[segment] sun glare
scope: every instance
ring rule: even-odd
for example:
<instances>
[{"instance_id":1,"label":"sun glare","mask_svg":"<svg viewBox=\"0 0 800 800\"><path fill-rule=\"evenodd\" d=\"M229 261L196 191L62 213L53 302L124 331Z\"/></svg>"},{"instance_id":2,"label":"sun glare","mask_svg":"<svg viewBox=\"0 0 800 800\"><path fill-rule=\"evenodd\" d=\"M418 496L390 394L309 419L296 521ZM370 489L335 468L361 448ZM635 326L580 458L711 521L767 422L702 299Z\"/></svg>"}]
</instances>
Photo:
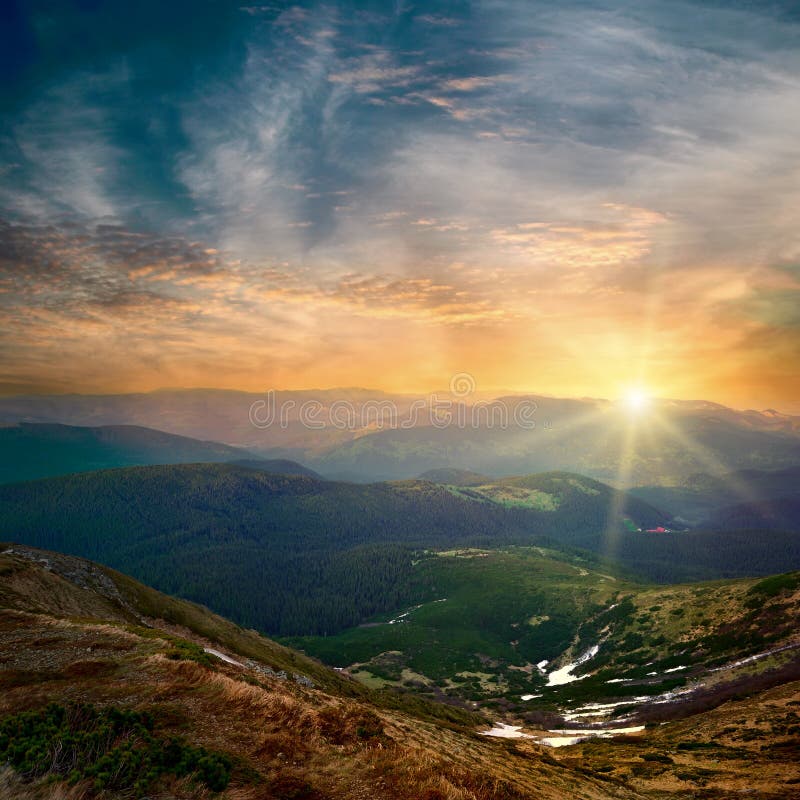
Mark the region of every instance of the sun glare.
<instances>
[{"instance_id":1,"label":"sun glare","mask_svg":"<svg viewBox=\"0 0 800 800\"><path fill-rule=\"evenodd\" d=\"M629 389L623 397L623 405L630 411L636 413L641 413L647 409L651 402L651 396L646 390L637 387Z\"/></svg>"}]
</instances>

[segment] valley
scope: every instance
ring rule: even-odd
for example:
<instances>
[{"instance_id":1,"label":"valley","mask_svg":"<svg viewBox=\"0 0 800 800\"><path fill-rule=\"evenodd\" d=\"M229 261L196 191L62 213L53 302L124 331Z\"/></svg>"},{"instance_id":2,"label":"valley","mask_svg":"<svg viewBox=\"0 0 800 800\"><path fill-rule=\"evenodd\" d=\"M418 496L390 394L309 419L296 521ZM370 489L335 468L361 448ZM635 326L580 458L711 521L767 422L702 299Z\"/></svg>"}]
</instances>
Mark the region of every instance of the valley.
<instances>
[{"instance_id":1,"label":"valley","mask_svg":"<svg viewBox=\"0 0 800 800\"><path fill-rule=\"evenodd\" d=\"M414 692L372 688L185 601L168 598L112 570L75 558L15 545L0 547L0 751L16 768L0 770L0 797L40 800L59 790L124 797L125 779L144 788L157 785L176 796L217 796L240 800L304 798L308 800L455 798L482 800L645 798L720 797L746 790L760 800L799 797L800 674L769 681L782 669L778 662L754 672L751 661L719 671L717 695L695 700L684 722L676 704L664 704L662 717L617 718L606 725L605 738L575 736L576 723L588 729L606 709L573 694L577 709L554 729L546 716L515 722L508 710L486 707L475 711L437 703ZM8 751L9 737L33 736L45 754L58 729L45 722L45 712L74 737L86 736L112 718L119 731L102 757L107 764L122 762L129 735L166 749L160 757L152 749L147 773L134 766L119 779L97 766L96 756L81 750L72 772L62 772L58 760ZM796 610L798 575L697 588L716 610L733 597L782 622L788 606ZM648 588L635 605L661 602L668 618L684 602L683 591ZM638 683L638 668L619 653L609 656L600 675L616 674ZM608 639L576 672L582 673L611 649ZM588 684L590 678L540 689L554 694ZM487 731L515 732L517 727L525 735L509 738L486 736ZM482 561L473 552L436 557ZM648 656L665 652L663 646L649 642ZM721 690L738 674L738 684L727 696ZM695 630L681 622L674 630ZM773 641L782 641L779 623Z\"/></svg>"},{"instance_id":2,"label":"valley","mask_svg":"<svg viewBox=\"0 0 800 800\"><path fill-rule=\"evenodd\" d=\"M591 562L532 547L498 551L471 550L432 555L416 564L419 603L401 614L375 620L334 636L291 638L284 641L341 669L369 686L397 686L469 709L482 708L508 721L540 725L546 721L548 728L579 727L576 723L607 724L634 720L643 724L665 703L699 701L746 676L778 671L797 661L800 574L760 581L752 579L663 587L645 586L611 575Z\"/></svg>"},{"instance_id":3,"label":"valley","mask_svg":"<svg viewBox=\"0 0 800 800\"><path fill-rule=\"evenodd\" d=\"M758 797L771 800L795 796L800 692L800 571L800 550L793 499L794 469L690 477L679 486L660 485L623 490L575 472L559 471L504 477L455 468L435 469L412 479L366 483L327 480L301 464L139 430L5 428L9 441L34 436L30 464L41 470L42 452L54 441L55 468L78 471L0 486L0 529L8 542L0 554L0 679L5 691L0 717L0 749L32 729L25 752L48 752L47 731L84 741L116 725L120 733L101 763L124 764L131 745L148 771L128 772L128 785L170 787L176 797L220 791L234 800L359 798L473 800L716 797L744 791L750 774L758 775ZM91 759L70 775L7 749L0 796L47 800L47 781L124 793ZM196 455L222 458L218 462L126 465L125 459L181 460ZM740 503L743 475L750 479L750 503Z\"/></svg>"}]
</instances>

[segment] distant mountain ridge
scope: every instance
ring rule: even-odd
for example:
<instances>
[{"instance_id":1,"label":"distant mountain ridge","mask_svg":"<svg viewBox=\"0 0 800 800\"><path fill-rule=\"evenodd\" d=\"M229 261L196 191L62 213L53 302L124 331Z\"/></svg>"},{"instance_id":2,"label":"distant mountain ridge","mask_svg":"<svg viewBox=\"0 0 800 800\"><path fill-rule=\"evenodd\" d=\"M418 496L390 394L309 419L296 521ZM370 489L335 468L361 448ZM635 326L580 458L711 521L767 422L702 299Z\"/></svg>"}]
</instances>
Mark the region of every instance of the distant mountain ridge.
<instances>
[{"instance_id":1,"label":"distant mountain ridge","mask_svg":"<svg viewBox=\"0 0 800 800\"><path fill-rule=\"evenodd\" d=\"M617 485L674 485L686 476L711 470L720 474L742 469L775 469L800 465L800 417L773 411L737 410L706 401L654 400L647 412L634 416L622 406L605 400L558 398L532 394L499 397L490 405L504 409L507 425L492 425L487 413L472 415L471 398L450 398L455 418L461 411L468 424L443 427L431 423L432 396L396 394L365 389L346 388L265 393L199 389L170 390L124 395L97 395L21 396L0 398L0 421L54 422L75 425L133 424L200 439L227 442L265 457L297 460L320 473L364 481L406 479L449 464L496 476L566 469ZM265 409L269 404L286 412L284 422L264 425L251 418L251 408ZM534 410L535 429L523 429L514 423L514 413L523 403ZM315 425L304 424L300 410L309 402L315 409ZM353 417L346 425L335 419L334 409L343 405ZM623 464L622 455L625 441L632 441L631 458ZM642 435L628 437L632 429Z\"/></svg>"},{"instance_id":2,"label":"distant mountain ridge","mask_svg":"<svg viewBox=\"0 0 800 800\"><path fill-rule=\"evenodd\" d=\"M721 529L750 529L788 531L800 533L800 490L791 496L772 498L768 500L732 505L720 509L706 521L705 527Z\"/></svg>"},{"instance_id":3,"label":"distant mountain ridge","mask_svg":"<svg viewBox=\"0 0 800 800\"><path fill-rule=\"evenodd\" d=\"M264 471L317 476L314 472L293 461L256 459L249 451L212 441L202 441L139 426L125 425L83 427L49 423L21 423L0 428L0 483L9 483L80 472L129 466L185 463L234 461Z\"/></svg>"},{"instance_id":4,"label":"distant mountain ridge","mask_svg":"<svg viewBox=\"0 0 800 800\"><path fill-rule=\"evenodd\" d=\"M778 470L766 470L748 469L721 475L711 475L704 473L689 475L675 486L646 486L636 487L631 490L632 494L694 525L710 525L725 508L747 504L751 505L794 496L800 497L800 467L790 467ZM795 529L791 525L787 530Z\"/></svg>"},{"instance_id":5,"label":"distant mountain ridge","mask_svg":"<svg viewBox=\"0 0 800 800\"><path fill-rule=\"evenodd\" d=\"M418 475L418 479L447 485L462 486L474 486L491 483L493 479L485 475L469 470L448 467L448 468L431 469Z\"/></svg>"},{"instance_id":6,"label":"distant mountain ridge","mask_svg":"<svg viewBox=\"0 0 800 800\"><path fill-rule=\"evenodd\" d=\"M583 474L614 485L672 485L690 474L714 470L722 474L742 469L761 468L775 469L800 466L800 435L794 423L775 427L761 414L664 402L651 411L635 417L623 408L607 404L537 398L536 427L527 430L516 426L449 426L376 431L335 446L313 459L314 468L324 473L351 473L357 470L388 480L418 474L446 465L468 464L472 471L489 475L515 475L561 470ZM505 398L509 414L523 398Z\"/></svg>"}]
</instances>

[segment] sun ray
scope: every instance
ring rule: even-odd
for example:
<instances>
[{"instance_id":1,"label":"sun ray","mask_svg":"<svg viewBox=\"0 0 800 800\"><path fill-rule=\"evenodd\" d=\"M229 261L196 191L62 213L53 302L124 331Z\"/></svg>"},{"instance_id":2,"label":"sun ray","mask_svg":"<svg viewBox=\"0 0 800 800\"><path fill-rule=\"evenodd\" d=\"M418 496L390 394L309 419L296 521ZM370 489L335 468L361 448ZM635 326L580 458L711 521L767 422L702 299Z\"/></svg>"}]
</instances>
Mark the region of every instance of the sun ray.
<instances>
[{"instance_id":1,"label":"sun ray","mask_svg":"<svg viewBox=\"0 0 800 800\"><path fill-rule=\"evenodd\" d=\"M621 539L621 531L620 527L625 509L626 491L629 484L635 456L638 427L638 420L630 418L624 427L618 455L617 475L615 485L615 490L610 501L603 537L603 555L610 560L616 560Z\"/></svg>"}]
</instances>

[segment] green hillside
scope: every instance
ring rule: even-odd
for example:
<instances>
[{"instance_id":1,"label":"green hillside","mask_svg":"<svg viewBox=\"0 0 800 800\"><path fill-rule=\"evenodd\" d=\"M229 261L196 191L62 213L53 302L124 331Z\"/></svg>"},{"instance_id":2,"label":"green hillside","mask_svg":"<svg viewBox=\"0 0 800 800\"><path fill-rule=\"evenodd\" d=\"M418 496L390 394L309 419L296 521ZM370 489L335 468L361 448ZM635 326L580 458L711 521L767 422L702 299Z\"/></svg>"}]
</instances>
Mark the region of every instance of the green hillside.
<instances>
[{"instance_id":1,"label":"green hillside","mask_svg":"<svg viewBox=\"0 0 800 800\"><path fill-rule=\"evenodd\" d=\"M585 702L625 704L708 680L719 667L754 656L763 668L772 668L797 658L795 631L800 620L800 572L776 578L660 586L630 583L586 560L537 548L514 548L499 550L469 549L429 554L415 564L414 603L332 637L293 637L286 642L347 671L370 686L405 686L430 697L464 701L518 715L556 713ZM560 685L551 683L550 674L588 653L593 654L574 671L577 679ZM781 651L761 663L760 655L773 650Z\"/></svg>"},{"instance_id":2,"label":"green hillside","mask_svg":"<svg viewBox=\"0 0 800 800\"><path fill-rule=\"evenodd\" d=\"M240 622L273 633L330 633L355 625L374 614L393 609L410 600L413 553L420 549L580 541L607 527L610 490L595 494L584 493L577 478L552 478L562 489L556 510L508 506L428 482L416 481L363 485L324 482L307 477L274 475L236 466L206 464L131 468L76 475L0 487L0 524L6 538L95 559L125 571L161 589L203 603ZM643 525L663 521L664 515L635 499L625 511Z\"/></svg>"},{"instance_id":3,"label":"green hillside","mask_svg":"<svg viewBox=\"0 0 800 800\"><path fill-rule=\"evenodd\" d=\"M475 486L492 482L492 478L487 476L473 471L449 467L432 469L419 475L417 479L443 484L458 486Z\"/></svg>"},{"instance_id":4,"label":"green hillside","mask_svg":"<svg viewBox=\"0 0 800 800\"><path fill-rule=\"evenodd\" d=\"M547 473L476 487L455 487L415 481L361 485L321 481L305 476L277 475L227 464L194 464L105 470L0 487L0 526L6 539L99 560L161 590L202 603L244 625L277 635L330 634L358 625L373 616L412 604L417 596L415 564L425 551L472 547L496 549L513 545L588 549L645 578L666 581L774 573L800 563L799 537L779 532L647 534L626 531L665 523L667 517L642 501L628 497L596 481L565 473Z\"/></svg>"},{"instance_id":5,"label":"green hillside","mask_svg":"<svg viewBox=\"0 0 800 800\"><path fill-rule=\"evenodd\" d=\"M713 516L720 509L745 503L762 502L795 495L800 491L800 467L792 467L779 470L743 470L723 475L714 475L699 473L684 476L673 486L642 486L631 489L632 494L676 516L683 518L691 524L699 524Z\"/></svg>"}]
</instances>

